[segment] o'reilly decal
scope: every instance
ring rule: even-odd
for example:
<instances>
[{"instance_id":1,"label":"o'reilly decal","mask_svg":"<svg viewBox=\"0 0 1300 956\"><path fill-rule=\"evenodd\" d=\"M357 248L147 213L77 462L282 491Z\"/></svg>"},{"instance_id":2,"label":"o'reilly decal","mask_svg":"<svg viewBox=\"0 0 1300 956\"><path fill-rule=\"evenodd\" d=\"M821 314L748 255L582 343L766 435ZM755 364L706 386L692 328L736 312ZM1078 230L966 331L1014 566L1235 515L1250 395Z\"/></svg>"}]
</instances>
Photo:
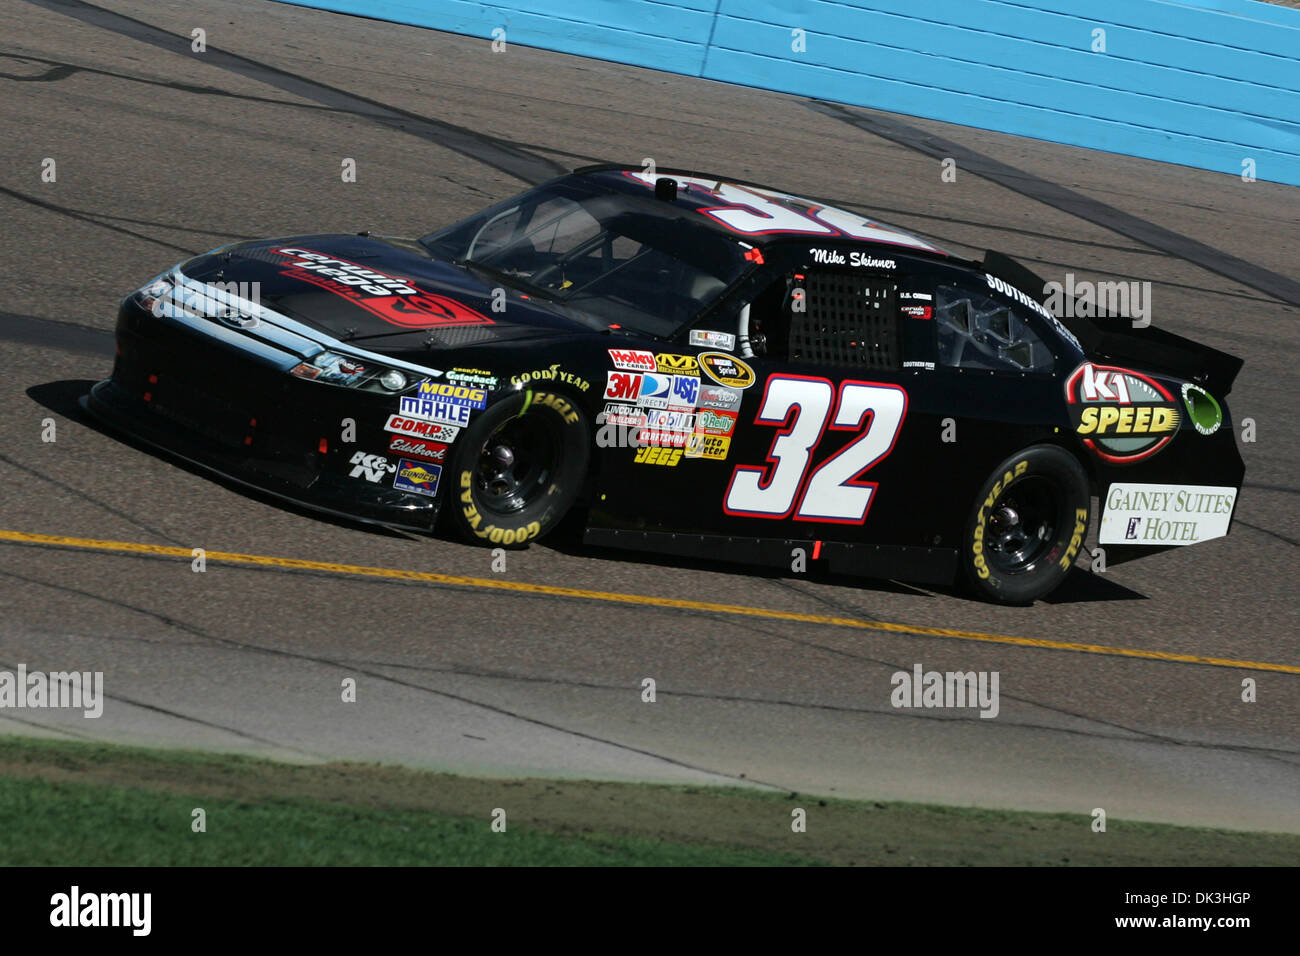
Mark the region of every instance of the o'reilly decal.
<instances>
[{"instance_id":1,"label":"o'reilly decal","mask_svg":"<svg viewBox=\"0 0 1300 956\"><path fill-rule=\"evenodd\" d=\"M1216 486L1112 483L1106 493L1099 530L1099 543L1161 546L1193 544L1226 535L1238 492L1236 488Z\"/></svg>"}]
</instances>

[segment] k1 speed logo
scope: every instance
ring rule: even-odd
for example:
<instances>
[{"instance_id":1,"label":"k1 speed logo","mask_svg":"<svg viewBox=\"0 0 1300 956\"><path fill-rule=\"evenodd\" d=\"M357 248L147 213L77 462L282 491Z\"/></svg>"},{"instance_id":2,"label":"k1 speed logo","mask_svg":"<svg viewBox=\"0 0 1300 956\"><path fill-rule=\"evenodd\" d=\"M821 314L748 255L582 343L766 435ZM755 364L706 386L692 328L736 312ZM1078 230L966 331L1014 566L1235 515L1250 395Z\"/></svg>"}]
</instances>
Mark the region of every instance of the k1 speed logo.
<instances>
[{"instance_id":1,"label":"k1 speed logo","mask_svg":"<svg viewBox=\"0 0 1300 956\"><path fill-rule=\"evenodd\" d=\"M1180 424L1179 406L1173 394L1156 380L1142 374L1121 368L1085 363L1070 376L1064 387L1073 425L1082 442L1104 459L1116 463L1131 463L1150 457L1171 441Z\"/></svg>"}]
</instances>

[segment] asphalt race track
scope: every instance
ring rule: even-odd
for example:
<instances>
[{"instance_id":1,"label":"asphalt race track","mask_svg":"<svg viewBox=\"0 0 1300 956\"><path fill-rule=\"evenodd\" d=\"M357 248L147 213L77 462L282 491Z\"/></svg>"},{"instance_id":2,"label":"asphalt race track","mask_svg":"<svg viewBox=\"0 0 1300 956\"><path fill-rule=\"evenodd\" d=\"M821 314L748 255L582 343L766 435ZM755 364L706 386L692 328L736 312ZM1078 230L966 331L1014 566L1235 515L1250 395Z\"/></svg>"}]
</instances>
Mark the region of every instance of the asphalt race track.
<instances>
[{"instance_id":1,"label":"asphalt race track","mask_svg":"<svg viewBox=\"0 0 1300 956\"><path fill-rule=\"evenodd\" d=\"M1252 829L1300 831L1300 652L1296 609L1300 306L1300 190L1199 171L510 46L496 55L487 41L268 3L6 0L0 3L0 341L0 668L104 670L108 703L99 721L59 711L0 711L0 731L263 753L287 759L389 761L479 773L752 784L810 793L1064 811ZM645 159L724 173L877 214L967 255L996 247L1048 276L1151 281L1155 323L1244 357L1246 365L1229 400L1234 419L1253 418L1257 441L1242 444L1248 475L1230 537L1093 574L1083 564L1047 604L1001 609L949 592L584 549L577 530L516 553L494 574L488 550L328 521L202 476L86 421L75 400L110 370L116 300L181 258L240 238L330 231L420 235L574 165ZM999 716L892 708L890 674L918 663L928 670L999 671ZM219 553L313 562L311 567L219 557ZM357 703L340 702L340 681L357 679ZM941 182L942 158L957 159L957 182ZM207 549L206 572L192 571L191 548ZM193 28L206 30L207 52L191 52ZM1257 681L1257 702L1242 702L1242 680ZM657 702L641 701L644 678L657 681ZM342 182L341 163L356 160L357 182ZM57 441L42 441L44 419L55 420ZM42 181L43 160L55 160L56 181ZM746 615L701 604L776 612Z\"/></svg>"}]
</instances>

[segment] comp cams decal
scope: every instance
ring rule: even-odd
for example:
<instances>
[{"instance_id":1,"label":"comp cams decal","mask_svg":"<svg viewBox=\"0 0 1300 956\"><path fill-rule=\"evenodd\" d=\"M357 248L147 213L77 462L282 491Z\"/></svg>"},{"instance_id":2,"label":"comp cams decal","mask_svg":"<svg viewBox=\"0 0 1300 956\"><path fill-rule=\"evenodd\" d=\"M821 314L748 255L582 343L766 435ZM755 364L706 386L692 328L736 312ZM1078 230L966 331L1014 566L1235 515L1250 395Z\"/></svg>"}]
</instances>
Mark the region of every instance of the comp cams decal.
<instances>
[{"instance_id":1,"label":"comp cams decal","mask_svg":"<svg viewBox=\"0 0 1300 956\"><path fill-rule=\"evenodd\" d=\"M282 247L269 250L292 260L281 274L316 286L348 300L393 325L416 329L493 324L490 318L451 298L421 290L407 278L388 274L366 266L306 249Z\"/></svg>"},{"instance_id":2,"label":"comp cams decal","mask_svg":"<svg viewBox=\"0 0 1300 956\"><path fill-rule=\"evenodd\" d=\"M1180 413L1174 397L1164 386L1147 376L1121 368L1083 363L1064 384L1074 430L1087 446L1102 458L1113 463L1132 463L1151 457L1170 441L1179 427Z\"/></svg>"},{"instance_id":3,"label":"comp cams decal","mask_svg":"<svg viewBox=\"0 0 1300 956\"><path fill-rule=\"evenodd\" d=\"M449 443L454 441L459 433L460 428L396 414L392 414L383 427L388 431L403 435L415 436L437 442Z\"/></svg>"}]
</instances>

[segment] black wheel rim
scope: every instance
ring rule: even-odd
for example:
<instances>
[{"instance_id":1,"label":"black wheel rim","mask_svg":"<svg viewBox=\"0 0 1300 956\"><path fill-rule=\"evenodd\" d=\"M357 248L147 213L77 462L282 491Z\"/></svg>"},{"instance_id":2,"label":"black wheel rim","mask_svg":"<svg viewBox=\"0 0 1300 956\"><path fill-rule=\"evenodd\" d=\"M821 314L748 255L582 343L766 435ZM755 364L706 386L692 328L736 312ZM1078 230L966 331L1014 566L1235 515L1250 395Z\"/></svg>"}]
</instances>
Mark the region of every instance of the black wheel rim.
<instances>
[{"instance_id":1,"label":"black wheel rim","mask_svg":"<svg viewBox=\"0 0 1300 956\"><path fill-rule=\"evenodd\" d=\"M494 430L483 443L480 449L476 473L477 504L480 509L499 516L509 516L524 511L546 493L557 467L559 443L553 429L546 426L536 416L513 417Z\"/></svg>"},{"instance_id":2,"label":"black wheel rim","mask_svg":"<svg viewBox=\"0 0 1300 956\"><path fill-rule=\"evenodd\" d=\"M1030 476L1012 484L1003 490L995 501L988 516L985 543L987 558L995 569L1006 574L1031 572L1053 547L1060 515L1061 495L1053 482L1039 476Z\"/></svg>"}]
</instances>

